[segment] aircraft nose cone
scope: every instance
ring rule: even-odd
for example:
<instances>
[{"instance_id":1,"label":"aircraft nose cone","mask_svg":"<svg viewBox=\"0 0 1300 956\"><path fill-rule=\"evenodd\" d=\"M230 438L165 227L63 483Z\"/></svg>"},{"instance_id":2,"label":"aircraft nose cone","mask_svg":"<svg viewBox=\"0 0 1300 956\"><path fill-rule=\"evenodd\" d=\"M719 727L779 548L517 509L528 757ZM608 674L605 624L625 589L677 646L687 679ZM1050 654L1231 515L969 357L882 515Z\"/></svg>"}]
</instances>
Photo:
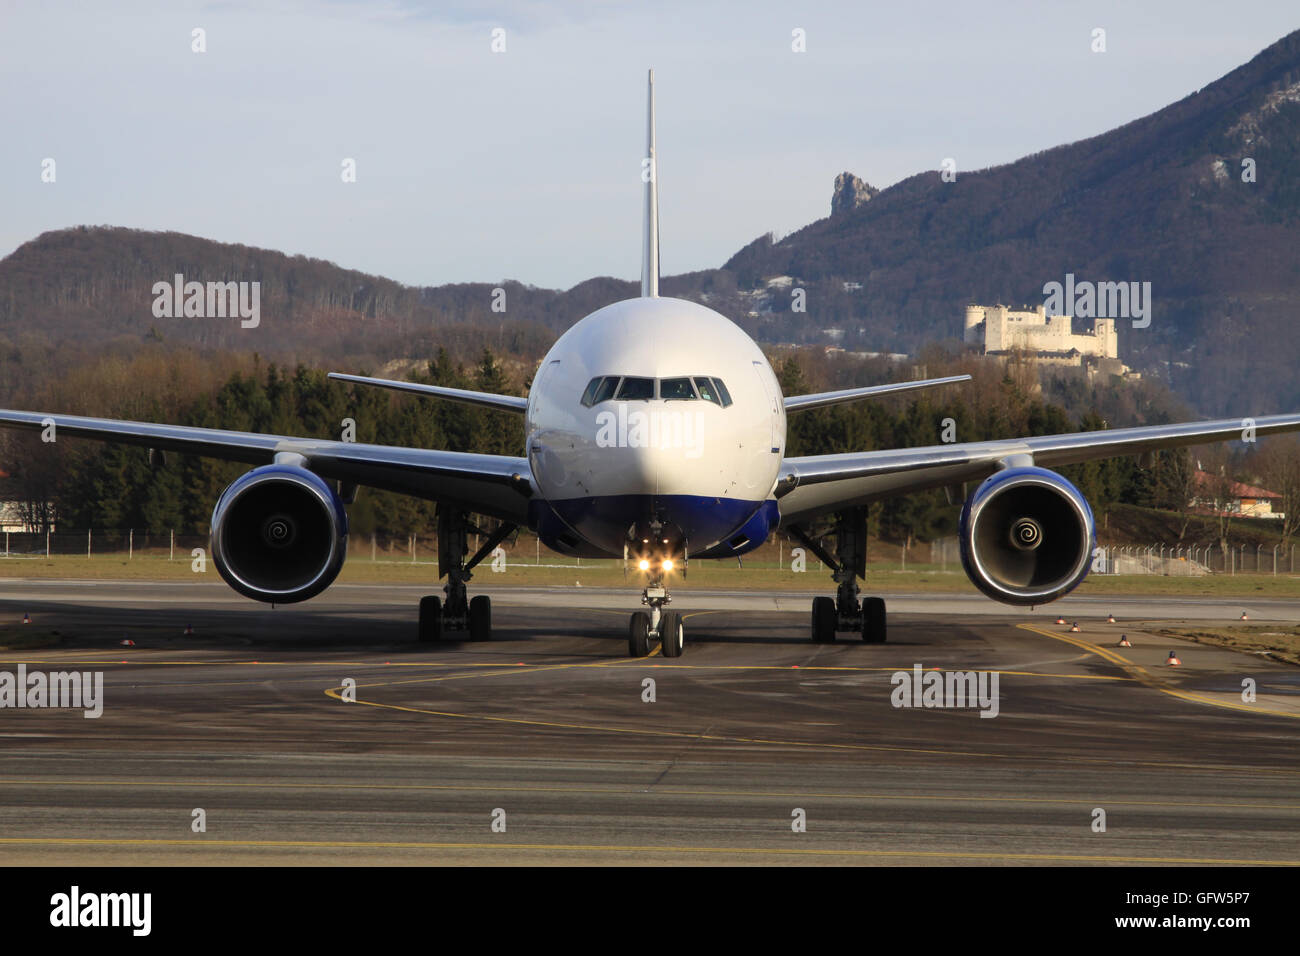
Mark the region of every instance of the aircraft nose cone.
<instances>
[{"instance_id":1,"label":"aircraft nose cone","mask_svg":"<svg viewBox=\"0 0 1300 956\"><path fill-rule=\"evenodd\" d=\"M636 487L637 493L648 494L657 494L660 486L662 463L662 457L658 449L647 447L624 448L627 474Z\"/></svg>"}]
</instances>

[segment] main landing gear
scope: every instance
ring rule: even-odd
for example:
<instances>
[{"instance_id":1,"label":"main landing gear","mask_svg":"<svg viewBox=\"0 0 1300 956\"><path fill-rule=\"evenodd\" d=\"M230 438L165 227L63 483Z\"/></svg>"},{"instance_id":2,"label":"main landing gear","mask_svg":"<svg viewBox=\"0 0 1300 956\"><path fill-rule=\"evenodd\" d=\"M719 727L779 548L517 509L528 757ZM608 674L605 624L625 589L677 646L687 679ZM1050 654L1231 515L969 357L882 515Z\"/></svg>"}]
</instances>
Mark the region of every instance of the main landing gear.
<instances>
[{"instance_id":1,"label":"main landing gear","mask_svg":"<svg viewBox=\"0 0 1300 956\"><path fill-rule=\"evenodd\" d=\"M642 595L642 603L649 607L649 612L637 611L631 615L629 627L629 656L642 657L649 655L651 639L659 639L664 657L680 657L684 649L684 628L681 613L665 609L665 605L671 602L663 580L663 570L656 567Z\"/></svg>"},{"instance_id":2,"label":"main landing gear","mask_svg":"<svg viewBox=\"0 0 1300 956\"><path fill-rule=\"evenodd\" d=\"M421 642L439 641L449 631L468 631L469 640L489 640L491 636L491 612L490 597L483 595L468 598L467 583L472 577L472 570L506 538L516 530L516 524L504 523L490 533L470 524L466 513L439 507L437 513L438 559L440 572L448 577L444 589L445 599L435 595L420 599L418 635ZM486 541L468 561L468 532L486 535Z\"/></svg>"},{"instance_id":3,"label":"main landing gear","mask_svg":"<svg viewBox=\"0 0 1300 956\"><path fill-rule=\"evenodd\" d=\"M811 636L815 643L835 642L837 632L855 632L867 643L884 643L886 639L886 609L884 599L869 597L859 601L858 577L865 577L866 547L866 507L859 507L835 514L836 556L832 556L805 529L795 526L790 528L790 532L832 570L832 576L837 585L836 598L821 596L812 599Z\"/></svg>"}]
</instances>

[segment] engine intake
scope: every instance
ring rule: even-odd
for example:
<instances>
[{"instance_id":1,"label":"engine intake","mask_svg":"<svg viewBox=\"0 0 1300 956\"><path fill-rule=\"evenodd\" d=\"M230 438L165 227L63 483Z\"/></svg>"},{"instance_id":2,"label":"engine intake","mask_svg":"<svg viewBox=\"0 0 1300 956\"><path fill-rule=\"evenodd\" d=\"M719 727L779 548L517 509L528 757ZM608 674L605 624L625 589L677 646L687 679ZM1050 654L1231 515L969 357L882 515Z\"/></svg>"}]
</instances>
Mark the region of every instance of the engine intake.
<instances>
[{"instance_id":1,"label":"engine intake","mask_svg":"<svg viewBox=\"0 0 1300 956\"><path fill-rule=\"evenodd\" d=\"M293 603L310 599L330 585L341 569L346 553L348 527L346 511L329 483L304 468L287 465L270 465L251 471L230 484L215 505L211 526L211 553L219 573L237 592L266 603Z\"/></svg>"},{"instance_id":2,"label":"engine intake","mask_svg":"<svg viewBox=\"0 0 1300 956\"><path fill-rule=\"evenodd\" d=\"M963 565L972 583L991 598L1007 604L1022 605L1044 604L1067 594L1086 577L1095 543L1095 529L1092 511L1083 495L1061 475L1038 467L1009 468L988 478L968 499L962 511L959 533Z\"/></svg>"}]
</instances>

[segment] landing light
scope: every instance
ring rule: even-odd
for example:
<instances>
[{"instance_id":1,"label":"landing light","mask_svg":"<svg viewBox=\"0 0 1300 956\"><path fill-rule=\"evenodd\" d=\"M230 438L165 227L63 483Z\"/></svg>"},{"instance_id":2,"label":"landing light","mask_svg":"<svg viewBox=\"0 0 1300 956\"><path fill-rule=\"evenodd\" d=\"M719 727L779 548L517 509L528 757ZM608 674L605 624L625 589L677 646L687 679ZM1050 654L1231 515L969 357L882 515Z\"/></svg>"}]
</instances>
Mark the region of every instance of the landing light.
<instances>
[{"instance_id":1,"label":"landing light","mask_svg":"<svg viewBox=\"0 0 1300 956\"><path fill-rule=\"evenodd\" d=\"M643 571L649 570L650 566L650 561L643 559L639 561L638 568Z\"/></svg>"},{"instance_id":2,"label":"landing light","mask_svg":"<svg viewBox=\"0 0 1300 956\"><path fill-rule=\"evenodd\" d=\"M665 559L662 564L663 569L666 571L671 571L674 566L674 562L670 559Z\"/></svg>"}]
</instances>

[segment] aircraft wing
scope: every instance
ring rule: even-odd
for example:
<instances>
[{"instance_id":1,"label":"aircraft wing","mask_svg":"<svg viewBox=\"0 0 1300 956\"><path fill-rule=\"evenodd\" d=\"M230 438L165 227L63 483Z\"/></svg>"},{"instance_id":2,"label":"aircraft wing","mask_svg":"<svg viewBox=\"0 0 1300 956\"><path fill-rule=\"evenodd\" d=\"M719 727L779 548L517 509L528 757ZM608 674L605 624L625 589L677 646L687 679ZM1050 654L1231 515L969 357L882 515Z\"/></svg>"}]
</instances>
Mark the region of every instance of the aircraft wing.
<instances>
[{"instance_id":1,"label":"aircraft wing","mask_svg":"<svg viewBox=\"0 0 1300 956\"><path fill-rule=\"evenodd\" d=\"M1050 468L1086 461L1242 438L1250 427L1256 436L1300 430L1300 413L1247 419L1226 419L1203 422L1138 427L1017 439L784 459L774 492L779 502L783 525L795 524L830 512L920 490L984 479L1003 467L1003 461Z\"/></svg>"},{"instance_id":2,"label":"aircraft wing","mask_svg":"<svg viewBox=\"0 0 1300 956\"><path fill-rule=\"evenodd\" d=\"M785 397L783 401L786 413L855 401L884 395L969 381L971 377L968 373L941 378L909 381L826 392Z\"/></svg>"},{"instance_id":3,"label":"aircraft wing","mask_svg":"<svg viewBox=\"0 0 1300 956\"><path fill-rule=\"evenodd\" d=\"M440 398L471 405L522 414L527 410L528 398L504 395L403 381L375 378L332 372L327 377L334 380L379 387Z\"/></svg>"},{"instance_id":4,"label":"aircraft wing","mask_svg":"<svg viewBox=\"0 0 1300 956\"><path fill-rule=\"evenodd\" d=\"M280 453L302 455L310 469L324 478L402 493L425 499L461 505L467 510L518 523L526 522L528 501L532 493L531 471L525 458L376 445L75 416L0 410L0 428L41 430L52 420L55 439L67 436L139 445L155 449L261 465L271 464Z\"/></svg>"}]
</instances>

